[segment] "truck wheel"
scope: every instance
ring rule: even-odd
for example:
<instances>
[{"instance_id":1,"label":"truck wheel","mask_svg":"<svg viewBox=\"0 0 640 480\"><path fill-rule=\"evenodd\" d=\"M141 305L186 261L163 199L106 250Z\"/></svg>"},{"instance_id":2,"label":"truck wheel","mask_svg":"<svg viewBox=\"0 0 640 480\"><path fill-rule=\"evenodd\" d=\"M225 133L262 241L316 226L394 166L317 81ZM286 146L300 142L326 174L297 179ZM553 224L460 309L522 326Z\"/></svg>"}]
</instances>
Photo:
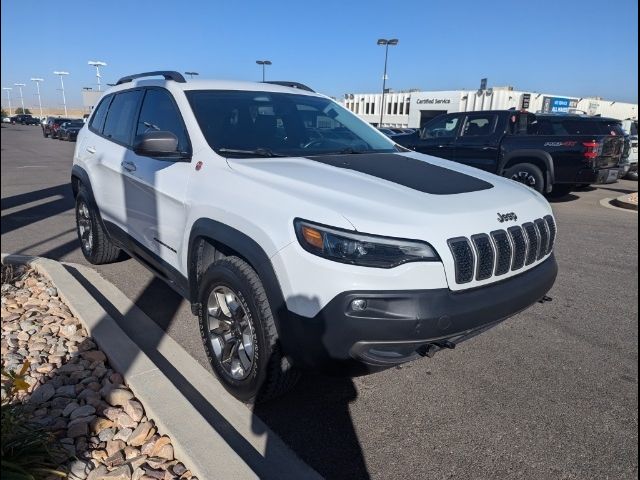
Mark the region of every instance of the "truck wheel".
<instances>
[{"instance_id":1,"label":"truck wheel","mask_svg":"<svg viewBox=\"0 0 640 480\"><path fill-rule=\"evenodd\" d=\"M77 234L81 245L81 249L84 256L89 262L96 265L101 264L111 263L118 259L122 251L111 242L103 228L96 211L89 200L89 197L85 188L81 186L76 199L76 214Z\"/></svg>"},{"instance_id":2,"label":"truck wheel","mask_svg":"<svg viewBox=\"0 0 640 480\"><path fill-rule=\"evenodd\" d=\"M512 166L505 170L504 176L518 182L528 186L532 188L540 193L544 193L544 186L545 182L543 173L540 168L535 165L527 163L521 163Z\"/></svg>"},{"instance_id":3,"label":"truck wheel","mask_svg":"<svg viewBox=\"0 0 640 480\"><path fill-rule=\"evenodd\" d=\"M215 373L225 388L238 399L251 403L269 400L284 393L293 387L299 377L299 372L292 367L282 352L271 308L260 278L250 265L240 258L231 256L216 260L204 274L200 283L199 296L200 305L199 322L201 336L208 358Z\"/></svg>"}]
</instances>

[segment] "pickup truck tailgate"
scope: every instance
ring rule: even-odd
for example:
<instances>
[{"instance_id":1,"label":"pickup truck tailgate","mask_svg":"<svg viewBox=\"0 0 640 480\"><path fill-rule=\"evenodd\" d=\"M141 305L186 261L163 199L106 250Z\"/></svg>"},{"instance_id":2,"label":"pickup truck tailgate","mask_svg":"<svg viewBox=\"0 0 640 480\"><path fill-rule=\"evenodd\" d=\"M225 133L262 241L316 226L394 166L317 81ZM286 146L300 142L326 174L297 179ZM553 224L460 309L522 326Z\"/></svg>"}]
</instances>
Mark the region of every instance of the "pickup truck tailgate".
<instances>
[{"instance_id":1,"label":"pickup truck tailgate","mask_svg":"<svg viewBox=\"0 0 640 480\"><path fill-rule=\"evenodd\" d=\"M600 168L609 168L616 167L620 162L624 149L624 137L617 135L615 136L606 136L601 139L600 153L596 159L595 163L595 167Z\"/></svg>"}]
</instances>

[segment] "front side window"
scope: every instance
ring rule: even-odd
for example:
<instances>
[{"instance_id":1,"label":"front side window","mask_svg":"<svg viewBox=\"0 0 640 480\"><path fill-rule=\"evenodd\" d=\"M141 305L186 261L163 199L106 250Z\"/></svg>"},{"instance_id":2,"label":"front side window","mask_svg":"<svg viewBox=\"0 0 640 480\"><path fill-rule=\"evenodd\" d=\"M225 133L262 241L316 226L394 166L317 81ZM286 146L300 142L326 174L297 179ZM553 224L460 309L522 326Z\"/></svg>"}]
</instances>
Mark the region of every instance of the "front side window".
<instances>
[{"instance_id":1,"label":"front side window","mask_svg":"<svg viewBox=\"0 0 640 480\"><path fill-rule=\"evenodd\" d=\"M426 125L421 136L423 140L438 138L452 138L456 136L459 122L459 117L451 117L445 116L435 120Z\"/></svg>"},{"instance_id":2,"label":"front side window","mask_svg":"<svg viewBox=\"0 0 640 480\"><path fill-rule=\"evenodd\" d=\"M126 145L131 145L131 138L139 102L142 92L139 90L131 90L117 93L112 101L107 114L103 131L103 135L108 138Z\"/></svg>"},{"instance_id":3,"label":"front side window","mask_svg":"<svg viewBox=\"0 0 640 480\"><path fill-rule=\"evenodd\" d=\"M467 137L476 136L488 136L492 134L496 123L496 115L475 115L473 116L467 116L467 118L461 135Z\"/></svg>"},{"instance_id":4,"label":"front side window","mask_svg":"<svg viewBox=\"0 0 640 480\"><path fill-rule=\"evenodd\" d=\"M136 136L152 131L168 131L174 134L178 139L178 145L177 150L180 152L186 152L189 148L189 143L185 128L181 118L168 91L157 89L149 89L145 94L136 130Z\"/></svg>"},{"instance_id":5,"label":"front side window","mask_svg":"<svg viewBox=\"0 0 640 480\"><path fill-rule=\"evenodd\" d=\"M371 127L346 109L329 99L309 95L272 92L201 90L187 92L187 96L200 127L210 146L223 156L238 155L249 155L258 151L267 156L300 156L360 152L397 152L393 142L380 135Z\"/></svg>"}]
</instances>

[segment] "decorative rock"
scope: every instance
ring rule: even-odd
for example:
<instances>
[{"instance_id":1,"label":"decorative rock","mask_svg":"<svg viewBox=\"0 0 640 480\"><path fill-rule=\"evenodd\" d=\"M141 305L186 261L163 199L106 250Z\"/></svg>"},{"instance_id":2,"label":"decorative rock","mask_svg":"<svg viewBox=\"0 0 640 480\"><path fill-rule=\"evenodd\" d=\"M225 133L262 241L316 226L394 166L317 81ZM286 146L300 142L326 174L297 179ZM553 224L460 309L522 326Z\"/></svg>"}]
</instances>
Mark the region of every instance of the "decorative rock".
<instances>
[{"instance_id":1,"label":"decorative rock","mask_svg":"<svg viewBox=\"0 0 640 480\"><path fill-rule=\"evenodd\" d=\"M95 449L97 450L92 450L91 453L92 458L93 458L99 462L101 462L105 460L108 456L106 451L102 449Z\"/></svg>"},{"instance_id":2,"label":"decorative rock","mask_svg":"<svg viewBox=\"0 0 640 480\"><path fill-rule=\"evenodd\" d=\"M156 469L145 467L142 468L145 470L145 475L152 478L152 479L163 480L165 475L165 471L160 469Z\"/></svg>"},{"instance_id":3,"label":"decorative rock","mask_svg":"<svg viewBox=\"0 0 640 480\"><path fill-rule=\"evenodd\" d=\"M51 384L47 383L40 386L35 390L31 396L30 401L34 404L38 404L43 403L49 400L53 397L57 390Z\"/></svg>"},{"instance_id":4,"label":"decorative rock","mask_svg":"<svg viewBox=\"0 0 640 480\"><path fill-rule=\"evenodd\" d=\"M76 392L75 389L75 385L64 385L55 389L55 395L58 396L70 397L74 397Z\"/></svg>"},{"instance_id":5,"label":"decorative rock","mask_svg":"<svg viewBox=\"0 0 640 480\"><path fill-rule=\"evenodd\" d=\"M116 434L113 438L113 440L122 440L126 443L127 442L129 437L130 437L133 430L130 428L121 428Z\"/></svg>"},{"instance_id":6,"label":"decorative rock","mask_svg":"<svg viewBox=\"0 0 640 480\"><path fill-rule=\"evenodd\" d=\"M109 391L104 397L107 402L108 403L113 406L122 406L129 400L133 398L133 394L128 390L121 388L114 388L109 390Z\"/></svg>"},{"instance_id":7,"label":"decorative rock","mask_svg":"<svg viewBox=\"0 0 640 480\"><path fill-rule=\"evenodd\" d=\"M132 472L129 465L126 464L119 467L100 478L95 480L130 480Z\"/></svg>"},{"instance_id":8,"label":"decorative rock","mask_svg":"<svg viewBox=\"0 0 640 480\"><path fill-rule=\"evenodd\" d=\"M116 452L123 449L126 445L124 441L120 440L109 440L106 444L106 450L108 455L110 456L114 454Z\"/></svg>"},{"instance_id":9,"label":"decorative rock","mask_svg":"<svg viewBox=\"0 0 640 480\"><path fill-rule=\"evenodd\" d=\"M65 337L71 337L75 334L77 330L77 326L74 324L68 324L70 325L65 325L59 329L59 334Z\"/></svg>"},{"instance_id":10,"label":"decorative rock","mask_svg":"<svg viewBox=\"0 0 640 480\"><path fill-rule=\"evenodd\" d=\"M152 456L159 456L158 453L162 448L170 444L170 439L166 436L162 436L156 441L150 454ZM173 458L169 459L170 460Z\"/></svg>"},{"instance_id":11,"label":"decorative rock","mask_svg":"<svg viewBox=\"0 0 640 480\"><path fill-rule=\"evenodd\" d=\"M105 354L101 351L97 350L90 350L88 351L84 351L79 355L84 359L88 360L91 362L105 362L106 358Z\"/></svg>"},{"instance_id":12,"label":"decorative rock","mask_svg":"<svg viewBox=\"0 0 640 480\"><path fill-rule=\"evenodd\" d=\"M128 442L130 445L135 447L143 445L149 436L153 434L152 430L154 426L152 422L149 421L141 424L134 430L129 438ZM143 451L142 453L148 453Z\"/></svg>"},{"instance_id":13,"label":"decorative rock","mask_svg":"<svg viewBox=\"0 0 640 480\"><path fill-rule=\"evenodd\" d=\"M114 425L113 421L110 420L102 417L97 417L91 424L91 431L94 433L99 433L103 431L104 430L108 429Z\"/></svg>"},{"instance_id":14,"label":"decorative rock","mask_svg":"<svg viewBox=\"0 0 640 480\"><path fill-rule=\"evenodd\" d=\"M128 400L123 406L124 411L136 422L140 422L144 414L144 410L142 406L138 401L134 400Z\"/></svg>"},{"instance_id":15,"label":"decorative rock","mask_svg":"<svg viewBox=\"0 0 640 480\"><path fill-rule=\"evenodd\" d=\"M88 416L94 414L96 410L93 406L89 405L85 405L80 407L73 409L71 413L70 414L70 418L72 419L76 419L76 418Z\"/></svg>"},{"instance_id":16,"label":"decorative rock","mask_svg":"<svg viewBox=\"0 0 640 480\"><path fill-rule=\"evenodd\" d=\"M116 451L116 452L105 459L104 460L104 464L105 464L109 467L116 467L124 464L125 463L125 459L124 454L121 450Z\"/></svg>"},{"instance_id":17,"label":"decorative rock","mask_svg":"<svg viewBox=\"0 0 640 480\"><path fill-rule=\"evenodd\" d=\"M82 436L86 436L89 432L88 426L88 422L78 422L68 427L67 433L67 437L74 438Z\"/></svg>"},{"instance_id":18,"label":"decorative rock","mask_svg":"<svg viewBox=\"0 0 640 480\"><path fill-rule=\"evenodd\" d=\"M107 467L104 465L99 465L96 469L90 472L87 478L87 480L101 480L105 478L103 477L109 473Z\"/></svg>"},{"instance_id":19,"label":"decorative rock","mask_svg":"<svg viewBox=\"0 0 640 480\"><path fill-rule=\"evenodd\" d=\"M138 467L138 468L135 469L132 475L131 480L140 480L146 476L144 471L143 469Z\"/></svg>"},{"instance_id":20,"label":"decorative rock","mask_svg":"<svg viewBox=\"0 0 640 480\"><path fill-rule=\"evenodd\" d=\"M116 420L116 423L119 427L124 428L133 428L137 427L138 423L138 422L134 421L129 415L123 412L118 415L118 416Z\"/></svg>"},{"instance_id":21,"label":"decorative rock","mask_svg":"<svg viewBox=\"0 0 640 480\"><path fill-rule=\"evenodd\" d=\"M74 460L69 466L69 472L80 480L84 480L93 468L92 463L84 460Z\"/></svg>"},{"instance_id":22,"label":"decorative rock","mask_svg":"<svg viewBox=\"0 0 640 480\"><path fill-rule=\"evenodd\" d=\"M113 439L113 438L115 434L115 429L113 428L106 428L98 433L98 437L100 441L107 442Z\"/></svg>"},{"instance_id":23,"label":"decorative rock","mask_svg":"<svg viewBox=\"0 0 640 480\"><path fill-rule=\"evenodd\" d=\"M184 474L187 470L185 466L181 463L177 463L171 469L174 474L180 476Z\"/></svg>"},{"instance_id":24,"label":"decorative rock","mask_svg":"<svg viewBox=\"0 0 640 480\"><path fill-rule=\"evenodd\" d=\"M118 416L123 412L120 408L112 407L108 407L103 410L102 415L103 415L110 420L115 421L113 422L117 421Z\"/></svg>"}]
</instances>

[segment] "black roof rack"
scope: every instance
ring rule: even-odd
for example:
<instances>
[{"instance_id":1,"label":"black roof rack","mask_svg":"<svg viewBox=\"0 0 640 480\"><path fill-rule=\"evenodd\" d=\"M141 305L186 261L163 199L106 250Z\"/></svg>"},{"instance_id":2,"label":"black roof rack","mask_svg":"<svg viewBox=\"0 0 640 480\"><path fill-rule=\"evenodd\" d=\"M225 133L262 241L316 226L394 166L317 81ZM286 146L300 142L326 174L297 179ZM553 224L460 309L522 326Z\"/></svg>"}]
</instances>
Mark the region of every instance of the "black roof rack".
<instances>
[{"instance_id":1,"label":"black roof rack","mask_svg":"<svg viewBox=\"0 0 640 480\"><path fill-rule=\"evenodd\" d=\"M265 81L264 83L279 85L303 90L315 93L315 91L306 85L298 82L288 81Z\"/></svg>"},{"instance_id":2,"label":"black roof rack","mask_svg":"<svg viewBox=\"0 0 640 480\"><path fill-rule=\"evenodd\" d=\"M151 72L145 72L131 75L120 78L115 85L119 85L125 83L130 82L135 79L140 78L154 76L163 76L167 80L172 80L181 83L187 83L183 75L176 71L155 71Z\"/></svg>"}]
</instances>

